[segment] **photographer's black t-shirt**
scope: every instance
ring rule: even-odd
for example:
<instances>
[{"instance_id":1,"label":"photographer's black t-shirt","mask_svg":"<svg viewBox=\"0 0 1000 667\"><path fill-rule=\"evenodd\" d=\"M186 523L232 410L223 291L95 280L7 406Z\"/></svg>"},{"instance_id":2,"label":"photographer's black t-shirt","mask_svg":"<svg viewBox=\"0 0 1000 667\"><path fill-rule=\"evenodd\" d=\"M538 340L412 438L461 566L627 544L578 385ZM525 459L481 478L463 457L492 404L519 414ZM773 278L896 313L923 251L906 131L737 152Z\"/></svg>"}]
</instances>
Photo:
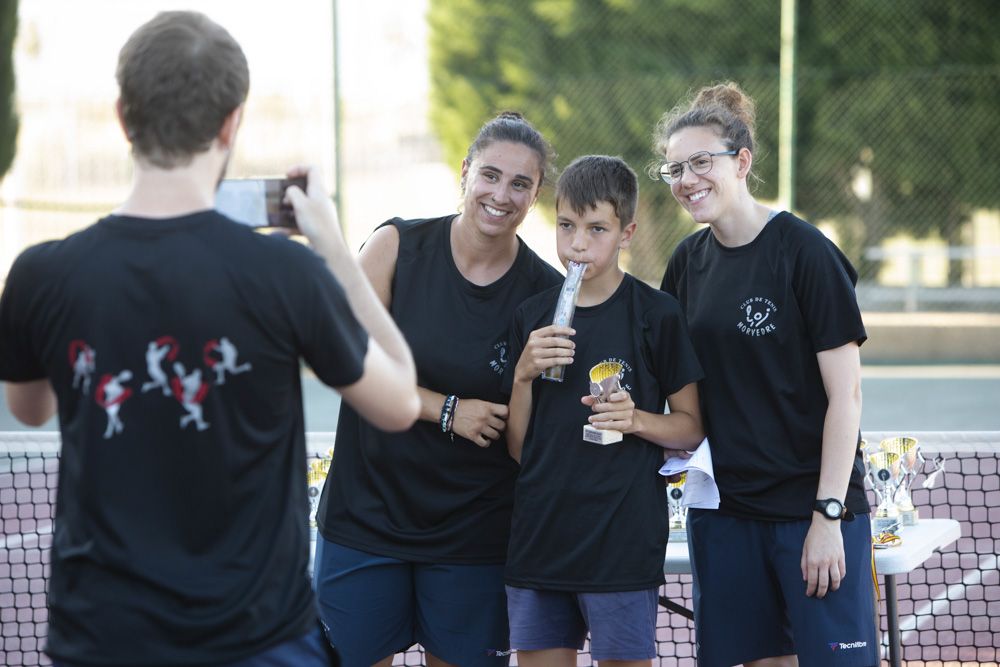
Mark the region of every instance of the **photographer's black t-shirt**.
<instances>
[{"instance_id":1,"label":"photographer's black t-shirt","mask_svg":"<svg viewBox=\"0 0 1000 667\"><path fill-rule=\"evenodd\" d=\"M622 384L640 410L662 414L667 397L703 377L677 300L627 275L613 295L600 305L576 308L572 326L576 329L574 363L566 367L562 383L539 379L533 381L531 416L524 443L518 480L506 575L507 584L518 587L579 592L612 592L649 589L661 585L669 516L664 479L658 472L663 462L663 448L630 433L620 442L604 446L583 441L583 428L593 411L580 402L590 391L589 369L606 360L623 364ZM531 331L551 324L560 286L527 300L516 313L512 327L510 362L504 384L509 394L517 361Z\"/></svg>"},{"instance_id":2,"label":"photographer's black t-shirt","mask_svg":"<svg viewBox=\"0 0 1000 667\"><path fill-rule=\"evenodd\" d=\"M323 382L339 387L359 380L369 339L351 312L342 289L319 257L300 243L256 233L214 212L205 211L170 220L110 216L69 238L29 248L13 263L0 304L0 379L13 382L49 378L57 396L62 445L49 589L48 653L56 659L88 665L213 665L245 658L315 629L317 614L309 579L305 449L299 361L304 358Z\"/></svg>"},{"instance_id":3,"label":"photographer's black t-shirt","mask_svg":"<svg viewBox=\"0 0 1000 667\"><path fill-rule=\"evenodd\" d=\"M335 457L322 495L317 522L325 539L351 548L408 561L466 564L503 563L506 555L517 465L510 457L503 436L484 449L456 434L453 440L436 422L420 421L403 433L386 433L375 429L342 403L336 436ZM506 404L508 399L501 391L502 374L508 362L508 329L514 309L526 298L562 281L562 276L521 242L514 264L505 275L485 287L471 283L458 270L451 252L450 231L455 215L442 218L388 221L399 231L399 249L392 285L391 314L411 347L417 368L419 385L442 394Z\"/></svg>"},{"instance_id":4,"label":"photographer's black t-shirt","mask_svg":"<svg viewBox=\"0 0 1000 667\"><path fill-rule=\"evenodd\" d=\"M816 354L855 341L861 344L866 337L854 289L857 274L845 256L818 229L784 211L771 219L753 242L734 249L721 245L707 227L683 240L669 262L661 288L677 297L684 309L696 349L706 375L700 386L703 416L712 451L714 471L721 496L720 512L752 519L789 520L811 518L819 479L823 427L828 404ZM856 514L870 511L863 488L863 461L857 453L845 505Z\"/></svg>"}]
</instances>

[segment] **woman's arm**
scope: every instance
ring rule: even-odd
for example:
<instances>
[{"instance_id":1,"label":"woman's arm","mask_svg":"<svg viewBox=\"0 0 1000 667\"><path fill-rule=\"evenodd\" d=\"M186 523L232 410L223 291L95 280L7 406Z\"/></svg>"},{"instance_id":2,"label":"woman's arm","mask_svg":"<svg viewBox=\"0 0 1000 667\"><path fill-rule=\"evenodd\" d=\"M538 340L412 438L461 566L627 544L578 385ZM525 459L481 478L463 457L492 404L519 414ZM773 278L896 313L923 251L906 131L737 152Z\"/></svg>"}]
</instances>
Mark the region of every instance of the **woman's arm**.
<instances>
[{"instance_id":1,"label":"woman's arm","mask_svg":"<svg viewBox=\"0 0 1000 667\"><path fill-rule=\"evenodd\" d=\"M855 341L840 347L818 353L817 358L828 401L828 406L824 423L820 474L816 499L834 498L844 503L856 454L862 402L859 346ZM830 590L837 590L846 571L840 521L827 519L813 511L811 526L805 540L801 562L803 578L807 583L806 594L822 598Z\"/></svg>"}]
</instances>

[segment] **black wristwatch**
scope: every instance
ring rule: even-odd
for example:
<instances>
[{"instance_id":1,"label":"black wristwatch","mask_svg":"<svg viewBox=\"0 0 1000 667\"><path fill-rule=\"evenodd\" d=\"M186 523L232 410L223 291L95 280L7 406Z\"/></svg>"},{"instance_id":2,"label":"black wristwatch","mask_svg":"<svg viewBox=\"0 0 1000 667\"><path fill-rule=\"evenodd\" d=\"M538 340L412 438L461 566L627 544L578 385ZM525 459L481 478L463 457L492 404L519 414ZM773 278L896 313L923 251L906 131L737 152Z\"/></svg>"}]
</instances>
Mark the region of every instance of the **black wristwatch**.
<instances>
[{"instance_id":1,"label":"black wristwatch","mask_svg":"<svg viewBox=\"0 0 1000 667\"><path fill-rule=\"evenodd\" d=\"M816 500L814 505L813 510L820 513L825 519L834 520L840 519L844 521L851 521L855 518L855 514L846 508L839 500L832 498Z\"/></svg>"}]
</instances>

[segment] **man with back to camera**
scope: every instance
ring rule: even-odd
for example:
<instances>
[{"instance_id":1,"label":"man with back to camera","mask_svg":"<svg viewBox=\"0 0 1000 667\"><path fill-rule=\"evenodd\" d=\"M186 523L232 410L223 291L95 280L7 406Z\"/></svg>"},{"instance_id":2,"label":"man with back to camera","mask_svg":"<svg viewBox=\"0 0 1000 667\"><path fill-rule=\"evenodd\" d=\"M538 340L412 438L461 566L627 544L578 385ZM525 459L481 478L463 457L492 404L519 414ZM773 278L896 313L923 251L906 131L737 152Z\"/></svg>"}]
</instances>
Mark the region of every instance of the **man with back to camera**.
<instances>
[{"instance_id":1,"label":"man with back to camera","mask_svg":"<svg viewBox=\"0 0 1000 667\"><path fill-rule=\"evenodd\" d=\"M25 424L40 426L58 410L62 449L49 587L48 653L57 666L140 665L308 666L330 664L309 581L304 429L299 363L303 358L323 382L338 389L344 400L379 428L402 431L414 423L419 407L410 351L344 244L333 207L315 171L295 167L288 176L307 176L307 193L294 186L287 193L300 227L317 253L287 239L258 234L212 210L216 185L223 176L238 128L250 81L245 56L228 32L197 12L165 12L136 30L119 54L117 114L135 156L130 197L114 212L78 234L27 249L13 264L0 303L0 370L11 412ZM238 350L242 371L221 380L207 362L211 342L225 339ZM159 367L167 377L164 391L142 391L164 380L149 376L148 350L170 344ZM80 381L80 354L89 362L86 382Z\"/></svg>"}]
</instances>

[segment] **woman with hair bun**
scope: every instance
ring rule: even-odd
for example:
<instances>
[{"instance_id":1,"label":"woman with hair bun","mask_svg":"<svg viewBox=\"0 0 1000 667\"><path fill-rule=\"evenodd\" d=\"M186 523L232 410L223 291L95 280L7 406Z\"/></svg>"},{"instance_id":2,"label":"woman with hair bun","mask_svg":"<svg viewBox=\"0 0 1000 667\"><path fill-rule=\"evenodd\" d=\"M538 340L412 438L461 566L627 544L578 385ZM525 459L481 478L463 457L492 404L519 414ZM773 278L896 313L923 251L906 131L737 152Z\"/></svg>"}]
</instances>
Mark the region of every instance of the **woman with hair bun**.
<instances>
[{"instance_id":1,"label":"woman with hair bun","mask_svg":"<svg viewBox=\"0 0 1000 667\"><path fill-rule=\"evenodd\" d=\"M554 155L541 134L517 112L503 112L482 127L461 165L462 211L434 219L390 219L375 230L361 251L360 263L413 350L422 405L419 421L405 433L384 433L362 420L352 408L342 403L332 465L317 515L320 536L315 561L315 579L321 614L346 666L390 665L394 654L419 642L427 652L427 665L495 666L508 664L510 651L504 573L517 465L508 454L504 434L508 407L500 386L507 359L507 333L513 311L524 299L563 281L561 274L531 251L517 235L517 229L537 198Z\"/></svg>"},{"instance_id":2,"label":"woman with hair bun","mask_svg":"<svg viewBox=\"0 0 1000 667\"><path fill-rule=\"evenodd\" d=\"M867 339L855 293L856 271L836 246L814 227L787 211L777 211L754 199L749 186L754 158L754 103L736 84L730 82L701 89L692 102L665 114L655 130L655 151L661 159L658 171L679 204L704 228L683 240L670 259L661 288L681 301L705 376L698 388L722 503L717 511L691 509L688 515L699 667L823 665L870 667L878 664L869 508L863 485L863 463L859 447L861 404L859 346Z\"/></svg>"}]
</instances>

